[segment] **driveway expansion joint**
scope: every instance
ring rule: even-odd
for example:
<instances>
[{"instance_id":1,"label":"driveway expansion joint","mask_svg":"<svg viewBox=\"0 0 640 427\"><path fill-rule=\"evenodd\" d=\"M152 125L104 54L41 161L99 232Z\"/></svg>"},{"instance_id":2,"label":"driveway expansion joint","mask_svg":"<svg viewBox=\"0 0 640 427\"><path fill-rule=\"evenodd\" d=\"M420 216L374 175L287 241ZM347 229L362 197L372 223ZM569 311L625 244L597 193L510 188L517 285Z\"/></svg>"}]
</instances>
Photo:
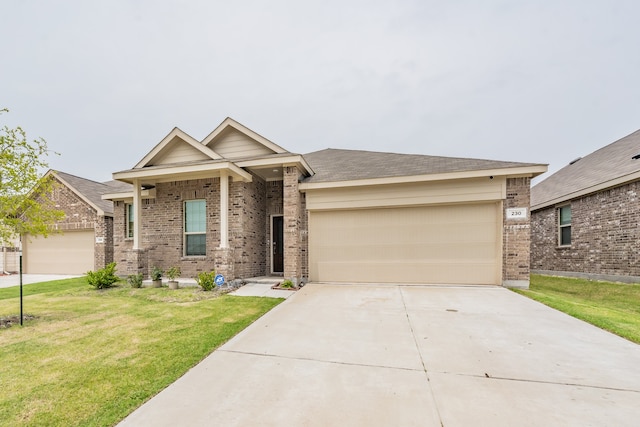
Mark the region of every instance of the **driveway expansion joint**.
<instances>
[{"instance_id":1,"label":"driveway expansion joint","mask_svg":"<svg viewBox=\"0 0 640 427\"><path fill-rule=\"evenodd\" d=\"M215 351L229 353L250 355L255 356L274 358L289 360L294 360L314 362L329 364L349 366L369 367L372 368L389 369L414 372L423 372L423 369L417 369L395 366L377 365L367 364L348 362L344 362L312 358L302 357L286 356L268 353L262 353L243 351L233 350L219 349Z\"/></svg>"}]
</instances>

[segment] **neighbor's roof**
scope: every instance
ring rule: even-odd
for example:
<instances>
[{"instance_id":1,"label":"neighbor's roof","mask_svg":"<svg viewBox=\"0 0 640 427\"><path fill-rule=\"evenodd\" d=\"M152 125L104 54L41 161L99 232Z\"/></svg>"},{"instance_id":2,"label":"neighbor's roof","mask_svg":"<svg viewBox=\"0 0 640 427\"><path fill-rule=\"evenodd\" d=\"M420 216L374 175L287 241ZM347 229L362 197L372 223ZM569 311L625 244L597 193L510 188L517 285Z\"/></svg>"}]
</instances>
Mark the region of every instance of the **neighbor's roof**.
<instances>
[{"instance_id":1,"label":"neighbor's roof","mask_svg":"<svg viewBox=\"0 0 640 427\"><path fill-rule=\"evenodd\" d=\"M131 185L122 182L112 181L101 183L59 171L51 171L57 176L74 191L96 208L109 215L113 215L113 202L108 200L102 200L101 195L107 193L112 192L131 191Z\"/></svg>"},{"instance_id":2,"label":"neighbor's roof","mask_svg":"<svg viewBox=\"0 0 640 427\"><path fill-rule=\"evenodd\" d=\"M359 150L327 149L303 155L316 174L305 179L303 183L317 183L411 176L490 170L536 166L547 166L538 164L476 159L445 157L364 151Z\"/></svg>"},{"instance_id":3,"label":"neighbor's roof","mask_svg":"<svg viewBox=\"0 0 640 427\"><path fill-rule=\"evenodd\" d=\"M566 166L532 188L531 195L531 203L532 209L538 209L608 188L620 185L640 178L640 159L631 159L640 153L640 130L631 134L596 151Z\"/></svg>"}]
</instances>

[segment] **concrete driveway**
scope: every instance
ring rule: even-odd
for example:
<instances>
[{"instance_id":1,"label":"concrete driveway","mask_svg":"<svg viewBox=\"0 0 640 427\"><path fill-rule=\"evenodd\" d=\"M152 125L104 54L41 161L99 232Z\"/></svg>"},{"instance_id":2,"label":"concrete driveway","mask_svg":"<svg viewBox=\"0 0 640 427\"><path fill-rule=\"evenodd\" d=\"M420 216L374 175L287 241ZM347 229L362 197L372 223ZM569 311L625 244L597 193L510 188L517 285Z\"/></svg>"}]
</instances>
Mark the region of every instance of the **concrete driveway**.
<instances>
[{"instance_id":1,"label":"concrete driveway","mask_svg":"<svg viewBox=\"0 0 640 427\"><path fill-rule=\"evenodd\" d=\"M70 278L77 277L82 277L79 275L67 275L45 274L23 274L22 280L24 285L45 282ZM18 286L20 282L19 274L12 274L10 275L6 275L0 276L0 288L12 287L13 286Z\"/></svg>"},{"instance_id":2,"label":"concrete driveway","mask_svg":"<svg viewBox=\"0 0 640 427\"><path fill-rule=\"evenodd\" d=\"M119 426L212 426L491 426L636 426L640 417L640 347L625 340L506 290L498 287L464 287L310 284L253 324L123 421Z\"/></svg>"}]
</instances>

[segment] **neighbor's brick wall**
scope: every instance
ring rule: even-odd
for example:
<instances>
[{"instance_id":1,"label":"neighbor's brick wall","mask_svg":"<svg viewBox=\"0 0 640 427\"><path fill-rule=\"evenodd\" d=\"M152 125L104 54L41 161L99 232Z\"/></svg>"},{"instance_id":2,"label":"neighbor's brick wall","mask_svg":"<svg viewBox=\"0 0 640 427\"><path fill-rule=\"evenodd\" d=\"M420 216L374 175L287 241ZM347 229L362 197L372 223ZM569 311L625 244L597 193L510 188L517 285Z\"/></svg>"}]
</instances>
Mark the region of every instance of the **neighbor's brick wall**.
<instances>
[{"instance_id":1,"label":"neighbor's brick wall","mask_svg":"<svg viewBox=\"0 0 640 427\"><path fill-rule=\"evenodd\" d=\"M530 241L531 237L530 218L529 214L526 218L517 220L507 219L506 214L503 214L503 281L529 281L530 269ZM503 206L504 210L511 208L517 208L526 207L529 211L530 201L530 178L507 178L506 187L506 199Z\"/></svg>"},{"instance_id":2,"label":"neighbor's brick wall","mask_svg":"<svg viewBox=\"0 0 640 427\"><path fill-rule=\"evenodd\" d=\"M638 224L640 217L640 203L638 197L640 190L640 182L635 182L599 192L571 201L572 219L572 243L570 247L558 248L557 227L557 210L555 206L536 211L532 215L532 243L531 264L533 270L543 270L585 273L599 275L640 276L640 250L638 246L640 235Z\"/></svg>"},{"instance_id":3,"label":"neighbor's brick wall","mask_svg":"<svg viewBox=\"0 0 640 427\"><path fill-rule=\"evenodd\" d=\"M64 218L56 222L54 226L55 229L64 231L69 230L80 230L95 229L98 218L96 210L79 197L67 187L61 183L56 178L56 183L53 188L51 198L55 204L55 209L63 211L65 215Z\"/></svg>"},{"instance_id":4,"label":"neighbor's brick wall","mask_svg":"<svg viewBox=\"0 0 640 427\"><path fill-rule=\"evenodd\" d=\"M113 261L113 232L112 228L113 222L113 217L98 215L96 210L67 187L54 177L55 181L50 197L54 204L55 209L60 210L64 212L64 217L53 225L53 228L62 232L78 230L94 230L94 237L104 237L104 243L94 243L94 270L103 268L109 263Z\"/></svg>"}]
</instances>

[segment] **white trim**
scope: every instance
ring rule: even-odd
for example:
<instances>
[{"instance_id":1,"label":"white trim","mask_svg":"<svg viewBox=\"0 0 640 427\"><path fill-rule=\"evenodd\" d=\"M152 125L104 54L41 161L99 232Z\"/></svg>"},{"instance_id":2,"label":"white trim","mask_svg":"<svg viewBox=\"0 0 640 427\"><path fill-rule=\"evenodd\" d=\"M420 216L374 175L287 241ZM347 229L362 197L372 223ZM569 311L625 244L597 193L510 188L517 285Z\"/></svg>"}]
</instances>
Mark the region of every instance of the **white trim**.
<instances>
[{"instance_id":1,"label":"white trim","mask_svg":"<svg viewBox=\"0 0 640 427\"><path fill-rule=\"evenodd\" d=\"M293 155L289 156L276 158L263 158L234 162L239 167L244 168L261 167L276 166L280 167L293 166L302 166L304 172L305 172L310 176L314 174L314 171L306 161L302 155Z\"/></svg>"},{"instance_id":2,"label":"white trim","mask_svg":"<svg viewBox=\"0 0 640 427\"><path fill-rule=\"evenodd\" d=\"M141 207L141 203L142 199L141 194L141 189L139 181L134 179L132 183L134 188L133 197L134 225L135 224L138 226L134 226L134 234L133 249L136 250L141 249L141 226L142 222Z\"/></svg>"},{"instance_id":3,"label":"white trim","mask_svg":"<svg viewBox=\"0 0 640 427\"><path fill-rule=\"evenodd\" d=\"M206 235L207 237L207 215L206 213L208 208L206 199L200 198L193 199L183 200L182 204L183 206L182 214L183 242L183 246L182 257L199 257L206 256L207 252ZM205 232L186 232L187 225L186 210L186 206L188 202L194 202L196 201L200 201L204 202L205 206ZM205 234L205 253L196 255L187 255L187 235L202 235Z\"/></svg>"},{"instance_id":4,"label":"white trim","mask_svg":"<svg viewBox=\"0 0 640 427\"><path fill-rule=\"evenodd\" d=\"M195 179L206 176L211 177L215 177L219 176L218 172L225 170L229 172L230 176L246 182L252 182L252 175L231 162L204 163L193 165L177 165L158 167L150 167L142 169L135 169L118 172L112 174L114 179L126 182L136 178L153 180L168 179L176 181Z\"/></svg>"},{"instance_id":5,"label":"white trim","mask_svg":"<svg viewBox=\"0 0 640 427\"><path fill-rule=\"evenodd\" d=\"M424 182L446 180L476 178L497 176L516 177L533 177L547 171L547 165L536 165L530 166L472 171L431 174L406 176L364 179L358 180L337 181L299 184L299 190L304 191L314 189L380 185L387 184L399 184L413 182Z\"/></svg>"}]
</instances>

